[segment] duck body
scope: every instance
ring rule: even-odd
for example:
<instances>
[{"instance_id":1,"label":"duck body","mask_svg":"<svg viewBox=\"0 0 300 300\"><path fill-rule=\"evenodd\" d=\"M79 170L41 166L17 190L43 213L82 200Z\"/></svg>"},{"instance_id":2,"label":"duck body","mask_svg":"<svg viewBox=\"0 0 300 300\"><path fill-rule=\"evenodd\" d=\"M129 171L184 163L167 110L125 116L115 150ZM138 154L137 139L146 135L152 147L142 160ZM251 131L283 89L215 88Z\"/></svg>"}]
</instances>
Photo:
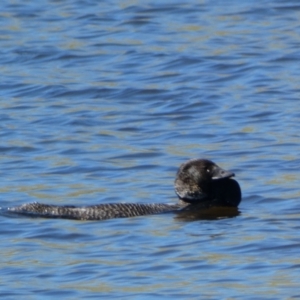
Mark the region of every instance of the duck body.
<instances>
[{"instance_id":1,"label":"duck body","mask_svg":"<svg viewBox=\"0 0 300 300\"><path fill-rule=\"evenodd\" d=\"M79 207L75 206L67 206L51 205L34 202L21 205L16 207L8 208L8 212L35 217L56 218L82 220L102 220L116 218L132 217L137 216L170 212L180 210L182 206L178 204L168 204L152 203L148 204L136 203L110 203L88 206L83 206Z\"/></svg>"},{"instance_id":2,"label":"duck body","mask_svg":"<svg viewBox=\"0 0 300 300\"><path fill-rule=\"evenodd\" d=\"M129 217L170 212L183 212L207 209L213 207L237 207L241 200L241 191L238 182L232 179L234 173L226 171L221 168L211 161L204 159L192 159L181 165L177 173L174 186L176 194L179 198L179 202L175 204L153 203L149 204L135 203L111 203L88 206L65 206L51 205L34 202L6 209L8 213L20 214L35 217L58 218L82 220L101 220L114 218Z\"/></svg>"}]
</instances>

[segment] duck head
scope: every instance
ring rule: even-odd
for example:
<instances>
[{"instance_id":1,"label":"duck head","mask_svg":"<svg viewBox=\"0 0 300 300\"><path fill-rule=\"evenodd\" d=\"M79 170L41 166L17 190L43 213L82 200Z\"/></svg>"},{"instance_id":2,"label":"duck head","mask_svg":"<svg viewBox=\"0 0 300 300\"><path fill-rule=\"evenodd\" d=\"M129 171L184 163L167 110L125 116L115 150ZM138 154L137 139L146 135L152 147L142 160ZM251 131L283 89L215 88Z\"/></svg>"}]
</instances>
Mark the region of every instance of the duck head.
<instances>
[{"instance_id":1,"label":"duck head","mask_svg":"<svg viewBox=\"0 0 300 300\"><path fill-rule=\"evenodd\" d=\"M211 161L206 159L192 159L181 165L177 173L175 181L175 191L179 198L185 202L190 203L198 202L203 200L210 199L211 195L213 195L212 187L212 183L215 181L229 178L235 176L235 174L229 171L224 170L217 165Z\"/></svg>"}]
</instances>

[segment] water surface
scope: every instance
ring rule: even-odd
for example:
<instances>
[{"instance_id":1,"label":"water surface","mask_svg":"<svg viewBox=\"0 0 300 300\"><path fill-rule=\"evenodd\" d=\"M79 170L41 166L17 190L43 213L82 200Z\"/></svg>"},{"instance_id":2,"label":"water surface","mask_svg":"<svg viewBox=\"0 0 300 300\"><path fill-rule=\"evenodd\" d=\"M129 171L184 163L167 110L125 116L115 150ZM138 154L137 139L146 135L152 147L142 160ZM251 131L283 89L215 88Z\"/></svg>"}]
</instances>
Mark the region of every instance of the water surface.
<instances>
[{"instance_id":1,"label":"water surface","mask_svg":"<svg viewBox=\"0 0 300 300\"><path fill-rule=\"evenodd\" d=\"M233 218L182 220L170 214L94 222L0 216L1 230L1 275L0 294L3 299L54 299L124 298L137 299L299 299L299 228L300 207L299 200L299 85L300 7L297 1L205 1L173 2L151 1L38 1L31 2L5 0L0 15L0 70L2 79L0 85L0 120L1 206L6 207L36 201L52 204L85 205L109 202L177 202L172 183L178 166L188 158L203 157L213 160L222 167L235 172L243 192L243 200L239 208L240 214Z\"/></svg>"}]
</instances>

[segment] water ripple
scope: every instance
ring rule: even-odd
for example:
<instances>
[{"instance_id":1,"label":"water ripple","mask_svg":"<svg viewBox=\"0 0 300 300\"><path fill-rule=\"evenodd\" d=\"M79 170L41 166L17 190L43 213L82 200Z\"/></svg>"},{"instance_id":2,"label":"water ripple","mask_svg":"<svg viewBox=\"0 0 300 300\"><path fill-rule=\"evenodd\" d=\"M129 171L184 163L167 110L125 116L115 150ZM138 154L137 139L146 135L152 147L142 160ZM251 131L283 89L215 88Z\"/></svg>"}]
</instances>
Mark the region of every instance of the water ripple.
<instances>
[{"instance_id":1,"label":"water ripple","mask_svg":"<svg viewBox=\"0 0 300 300\"><path fill-rule=\"evenodd\" d=\"M0 146L1 168L1 208L34 201L62 205L84 205L108 202L177 202L172 184L178 167L186 158L205 157L235 172L243 192L243 200L238 210L232 213L232 218L205 216L177 217L171 214L94 222L13 217L1 214L2 259L0 295L6 299L54 297L67 298L113 298L150 299L154 298L199 299L241 298L278 299L299 297L298 287L299 209L298 171L299 157L298 109L299 89L299 4L295 1L265 1L254 3L232 1L226 4L212 2L164 3L157 1L66 1L16 2L2 2L0 34L1 99Z\"/></svg>"}]
</instances>

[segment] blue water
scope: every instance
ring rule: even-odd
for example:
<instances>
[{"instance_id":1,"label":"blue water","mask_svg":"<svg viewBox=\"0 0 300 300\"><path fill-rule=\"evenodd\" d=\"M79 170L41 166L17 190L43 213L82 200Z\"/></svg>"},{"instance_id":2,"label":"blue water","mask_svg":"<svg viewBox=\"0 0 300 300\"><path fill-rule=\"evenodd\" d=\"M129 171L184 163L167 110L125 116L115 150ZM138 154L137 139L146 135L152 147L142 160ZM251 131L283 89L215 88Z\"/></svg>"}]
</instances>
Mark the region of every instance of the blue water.
<instances>
[{"instance_id":1,"label":"blue water","mask_svg":"<svg viewBox=\"0 0 300 300\"><path fill-rule=\"evenodd\" d=\"M85 205L109 202L177 202L173 184L178 165L190 158L205 157L234 172L243 192L240 214L235 218L183 221L170 214L92 222L50 219L0 216L1 231L0 296L4 299L100 299L285 299L300 298L299 281L300 257L299 147L300 51L300 6L298 1L187 1L97 1L93 0L39 1L3 0L1 4L0 21L0 138L0 174L1 208L34 201L60 205Z\"/></svg>"}]
</instances>

